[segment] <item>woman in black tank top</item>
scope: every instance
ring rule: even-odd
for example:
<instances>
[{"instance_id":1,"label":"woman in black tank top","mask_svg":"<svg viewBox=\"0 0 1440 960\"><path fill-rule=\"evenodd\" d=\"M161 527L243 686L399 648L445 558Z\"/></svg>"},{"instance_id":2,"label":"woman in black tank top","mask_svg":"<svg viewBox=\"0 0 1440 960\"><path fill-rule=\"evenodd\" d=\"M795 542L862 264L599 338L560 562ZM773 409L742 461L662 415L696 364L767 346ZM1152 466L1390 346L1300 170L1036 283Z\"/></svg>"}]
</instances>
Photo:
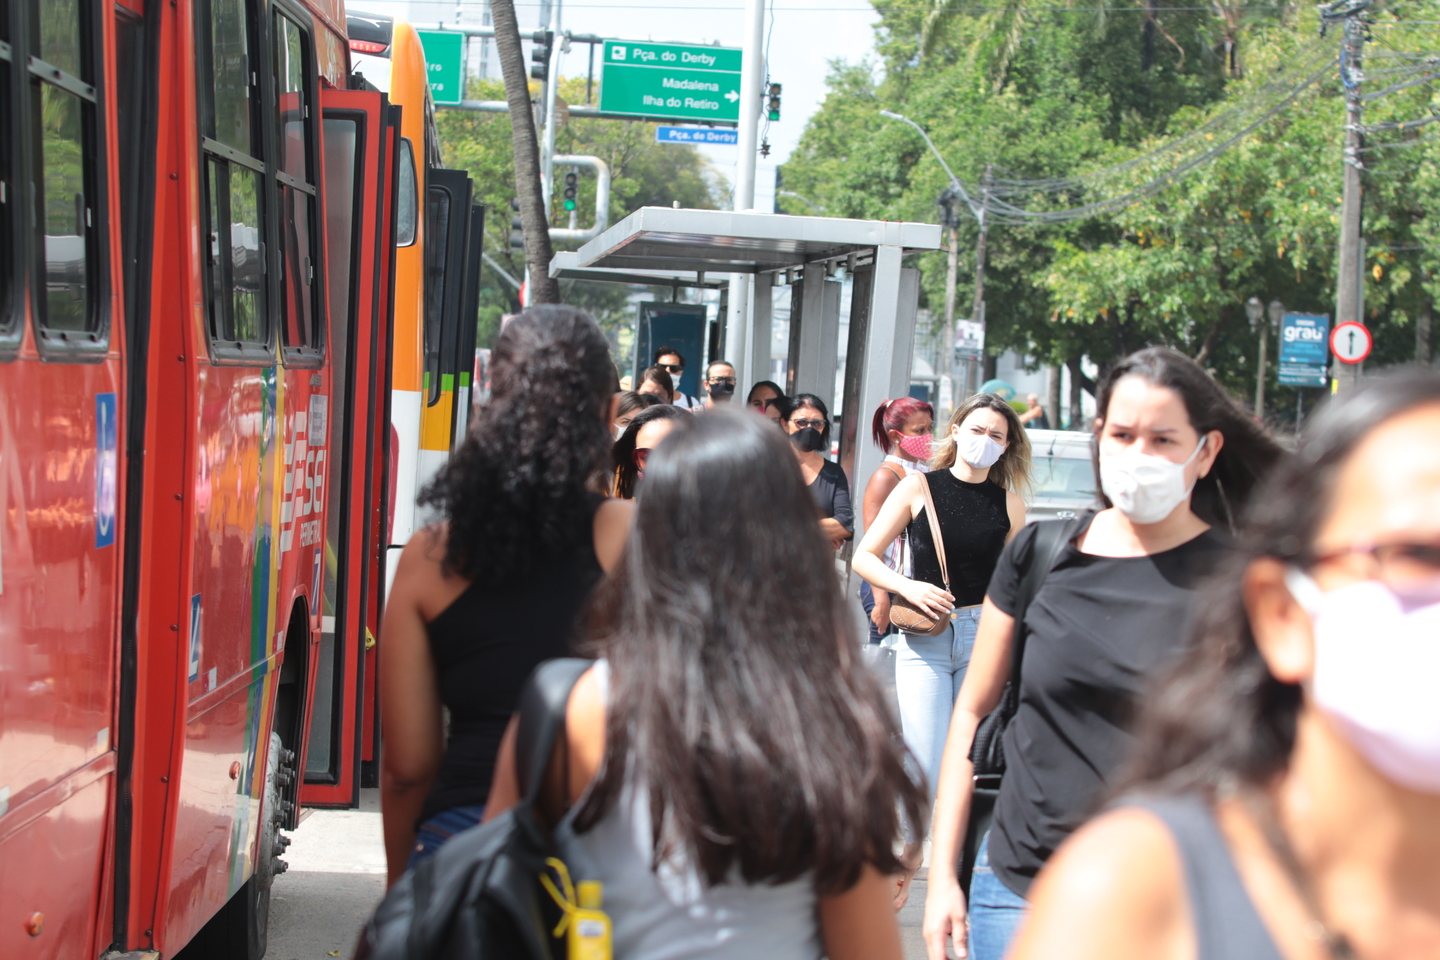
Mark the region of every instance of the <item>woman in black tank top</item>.
<instances>
[{"instance_id":1,"label":"woman in black tank top","mask_svg":"<svg viewBox=\"0 0 1440 960\"><path fill-rule=\"evenodd\" d=\"M469 436L421 497L422 503L438 510L445 520L415 534L402 552L386 607L379 643L383 750L381 795L389 879L393 883L410 864L432 854L447 837L480 821L501 739L525 680L541 661L571 654L579 614L594 586L617 558L629 529L630 503L604 499L599 492L609 452L617 383L606 340L591 318L568 307L542 306L523 313L506 327L494 350L492 398L480 411ZM448 739L443 736L445 710L449 715Z\"/></svg>"},{"instance_id":2,"label":"woman in black tank top","mask_svg":"<svg viewBox=\"0 0 1440 960\"><path fill-rule=\"evenodd\" d=\"M964 677L979 620L979 609L993 570L1006 543L1025 525L1025 508L1020 492L1029 486L1030 456L1028 440L1013 408L994 394L979 394L963 402L951 417L948 435L937 443L930 473L908 477L897 485L862 539L853 562L854 570L877 589L899 594L933 616L950 616L952 627L934 638L902 633L896 649L896 685L902 728L907 744L920 762L933 797L954 700ZM885 566L883 551L903 530L913 561L913 579ZM928 482L943 540L949 583L942 576L922 482Z\"/></svg>"}]
</instances>

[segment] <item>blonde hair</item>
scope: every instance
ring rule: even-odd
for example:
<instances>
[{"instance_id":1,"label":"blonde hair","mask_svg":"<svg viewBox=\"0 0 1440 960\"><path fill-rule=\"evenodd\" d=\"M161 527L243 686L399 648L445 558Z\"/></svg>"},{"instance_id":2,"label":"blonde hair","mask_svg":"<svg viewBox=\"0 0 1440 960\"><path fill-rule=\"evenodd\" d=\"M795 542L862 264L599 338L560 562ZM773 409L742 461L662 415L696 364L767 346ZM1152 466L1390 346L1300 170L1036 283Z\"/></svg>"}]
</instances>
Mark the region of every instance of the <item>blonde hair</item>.
<instances>
[{"instance_id":1,"label":"blonde hair","mask_svg":"<svg viewBox=\"0 0 1440 960\"><path fill-rule=\"evenodd\" d=\"M1004 488L1026 498L1033 487L1031 449L1027 434L1014 409L996 394L987 393L973 395L960 403L953 413L944 436L935 438L935 450L930 462L932 469L948 469L954 466L958 458L957 445L953 435L955 430L974 410L989 409L1000 413L1006 421L1008 445L998 460L989 469L988 478Z\"/></svg>"}]
</instances>

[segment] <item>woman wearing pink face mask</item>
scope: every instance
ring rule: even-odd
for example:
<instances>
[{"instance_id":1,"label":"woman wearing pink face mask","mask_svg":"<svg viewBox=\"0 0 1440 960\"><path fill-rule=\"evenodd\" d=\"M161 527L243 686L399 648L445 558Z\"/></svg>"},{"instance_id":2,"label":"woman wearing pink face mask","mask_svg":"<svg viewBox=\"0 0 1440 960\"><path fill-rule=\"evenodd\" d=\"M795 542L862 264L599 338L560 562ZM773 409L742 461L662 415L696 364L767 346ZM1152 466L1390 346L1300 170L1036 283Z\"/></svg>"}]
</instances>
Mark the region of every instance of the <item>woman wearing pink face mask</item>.
<instances>
[{"instance_id":1,"label":"woman wearing pink face mask","mask_svg":"<svg viewBox=\"0 0 1440 960\"><path fill-rule=\"evenodd\" d=\"M870 528L886 499L901 481L913 473L927 471L933 440L934 411L930 404L912 397L904 397L894 400L884 400L874 414L872 429L873 442L887 455L881 465L871 476L866 486L862 506L864 529ZM892 594L888 591L875 592L869 583L862 580L859 593L870 622L869 643L878 644L894 629L889 621ZM887 546L882 559L888 568L909 576L903 538L897 538Z\"/></svg>"}]
</instances>

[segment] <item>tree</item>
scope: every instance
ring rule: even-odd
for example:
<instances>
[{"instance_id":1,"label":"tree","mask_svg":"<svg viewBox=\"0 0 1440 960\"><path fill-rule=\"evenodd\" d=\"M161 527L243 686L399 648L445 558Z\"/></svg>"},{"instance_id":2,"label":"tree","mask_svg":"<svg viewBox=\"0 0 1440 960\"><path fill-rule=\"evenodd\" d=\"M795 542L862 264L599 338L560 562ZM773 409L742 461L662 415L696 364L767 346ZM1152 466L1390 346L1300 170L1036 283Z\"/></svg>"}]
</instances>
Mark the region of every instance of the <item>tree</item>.
<instances>
[{"instance_id":1,"label":"tree","mask_svg":"<svg viewBox=\"0 0 1440 960\"><path fill-rule=\"evenodd\" d=\"M553 253L546 221L538 142L518 24L512 0L492 0L491 5L497 50L505 85L506 99L510 108L515 190L525 234L526 258L530 270L528 294L530 303L559 303L559 287L549 275L549 266Z\"/></svg>"}]
</instances>

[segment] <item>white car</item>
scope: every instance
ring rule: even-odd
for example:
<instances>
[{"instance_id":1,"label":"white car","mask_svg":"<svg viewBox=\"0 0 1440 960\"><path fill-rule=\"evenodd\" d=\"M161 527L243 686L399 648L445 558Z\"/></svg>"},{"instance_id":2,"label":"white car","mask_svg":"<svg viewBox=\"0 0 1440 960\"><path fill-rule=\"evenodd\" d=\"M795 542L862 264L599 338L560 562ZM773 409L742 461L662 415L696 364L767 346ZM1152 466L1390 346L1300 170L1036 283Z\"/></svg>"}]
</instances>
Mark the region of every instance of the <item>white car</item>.
<instances>
[{"instance_id":1,"label":"white car","mask_svg":"<svg viewBox=\"0 0 1440 960\"><path fill-rule=\"evenodd\" d=\"M1034 485L1027 506L1026 523L1044 519L1071 519L1092 506L1098 506L1098 489L1092 457L1094 439L1092 433L1034 429L1026 431L1031 445Z\"/></svg>"}]
</instances>

